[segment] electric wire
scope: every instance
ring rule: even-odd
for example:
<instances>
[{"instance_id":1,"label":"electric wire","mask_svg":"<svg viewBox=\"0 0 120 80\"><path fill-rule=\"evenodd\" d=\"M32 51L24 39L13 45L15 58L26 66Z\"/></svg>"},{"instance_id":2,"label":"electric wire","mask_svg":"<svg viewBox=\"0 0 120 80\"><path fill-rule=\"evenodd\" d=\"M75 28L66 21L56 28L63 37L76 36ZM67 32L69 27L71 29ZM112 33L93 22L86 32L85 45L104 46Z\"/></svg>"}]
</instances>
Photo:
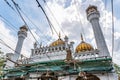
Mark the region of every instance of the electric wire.
<instances>
[{"instance_id":1,"label":"electric wire","mask_svg":"<svg viewBox=\"0 0 120 80\"><path fill-rule=\"evenodd\" d=\"M35 25L31 19L30 21L30 18L25 14L21 8L17 5L19 10L23 13L26 18L34 25L37 29L38 30L42 33L41 31L36 24ZM16 12L17 15L19 16L15 9L14 9L10 3L6 0L4 0L11 9ZM44 37L49 41L49 40L45 35ZM36 32L36 36L37 34L40 38L40 34L39 36Z\"/></svg>"},{"instance_id":2,"label":"electric wire","mask_svg":"<svg viewBox=\"0 0 120 80\"><path fill-rule=\"evenodd\" d=\"M8 39L8 37L2 33L0 31L1 36L5 37L7 39L10 41L15 43L15 41L10 38Z\"/></svg>"},{"instance_id":3,"label":"electric wire","mask_svg":"<svg viewBox=\"0 0 120 80\"><path fill-rule=\"evenodd\" d=\"M0 43L7 47L18 54L20 54L16 51L6 43L1 39L0 38ZM22 54L21 55L26 58L28 58Z\"/></svg>"},{"instance_id":4,"label":"electric wire","mask_svg":"<svg viewBox=\"0 0 120 80\"><path fill-rule=\"evenodd\" d=\"M112 14L112 59L114 56L114 9L113 6L114 8L113 4L113 0L111 0L111 4Z\"/></svg>"},{"instance_id":5,"label":"electric wire","mask_svg":"<svg viewBox=\"0 0 120 80\"><path fill-rule=\"evenodd\" d=\"M14 0L11 1L14 3L14 5L16 7L16 9L19 15L19 14L25 25L27 25L26 21L24 19L22 16L20 12L19 9L21 9L17 3L16 4ZM46 54L47 57L51 60L48 55ZM28 26L27 26L28 27ZM29 29L29 28L28 29ZM36 41L37 42L37 41Z\"/></svg>"},{"instance_id":6,"label":"electric wire","mask_svg":"<svg viewBox=\"0 0 120 80\"><path fill-rule=\"evenodd\" d=\"M44 38L48 41L50 41L49 37L48 39L47 37L39 28L36 24L34 24L32 20L24 13L22 9L20 9L20 10L29 21L38 29L36 30L39 30L42 35L42 32L44 36L42 37L46 37ZM45 42L42 38L41 41L47 44L47 42ZM36 33L38 32L35 32L37 36L38 35L40 38L41 36Z\"/></svg>"},{"instance_id":7,"label":"electric wire","mask_svg":"<svg viewBox=\"0 0 120 80\"><path fill-rule=\"evenodd\" d=\"M33 25L38 29L36 30L39 30L41 34L43 33L44 34L34 22L33 24L33 21L24 13L22 9L19 10L24 14L24 15L32 24ZM46 36L42 36L45 37L48 42L49 40ZM41 41L47 44L42 38ZM37 35L40 37L43 37L41 36L36 33L38 32L35 32L36 34Z\"/></svg>"},{"instance_id":8,"label":"electric wire","mask_svg":"<svg viewBox=\"0 0 120 80\"><path fill-rule=\"evenodd\" d=\"M14 3L14 4L19 15L25 24L27 25L27 24L21 14L19 10L20 10L20 6L18 9L18 4L15 3L14 0L11 1ZM8 47L9 48L14 51L15 50L11 48L11 47L4 43L4 45ZM49 56L46 54L47 57L51 60ZM13 7L11 8L14 10L15 10ZM54 63L53 61L54 65L57 65ZM10 5L10 4L9 3L9 5ZM55 29L54 28L54 30L55 30Z\"/></svg>"},{"instance_id":9,"label":"electric wire","mask_svg":"<svg viewBox=\"0 0 120 80\"><path fill-rule=\"evenodd\" d=\"M4 19L3 21L2 19L3 22L7 24L10 28L12 31L12 29L16 32L17 32L17 28L16 30L15 26L2 16L0 14L0 17ZM0 34L4 36L5 38L6 36L6 40L7 39L10 41L15 43L15 41L10 38L8 39L8 38L5 34L4 35L1 31ZM4 20L5 20L5 21L4 22Z\"/></svg>"},{"instance_id":10,"label":"electric wire","mask_svg":"<svg viewBox=\"0 0 120 80\"><path fill-rule=\"evenodd\" d=\"M107 0L105 0L105 10L107 10ZM107 16L105 11L105 25L105 27L107 23L106 18L107 18L106 15Z\"/></svg>"},{"instance_id":11,"label":"electric wire","mask_svg":"<svg viewBox=\"0 0 120 80\"><path fill-rule=\"evenodd\" d=\"M35 37L27 24L20 11L18 10L21 9L17 3L13 0L11 0L13 3L20 17L24 23L27 27L33 37L38 44L39 44L39 43Z\"/></svg>"},{"instance_id":12,"label":"electric wire","mask_svg":"<svg viewBox=\"0 0 120 80\"><path fill-rule=\"evenodd\" d=\"M9 7L13 10L15 11L15 10L10 4L7 0L4 0Z\"/></svg>"},{"instance_id":13,"label":"electric wire","mask_svg":"<svg viewBox=\"0 0 120 80\"><path fill-rule=\"evenodd\" d=\"M42 7L39 2L37 2L41 8L44 12L45 13L44 9ZM51 61L50 57L46 54L46 55L49 59ZM54 63L53 61L54 65L57 65ZM48 17L47 18L49 21ZM36 0L36 1L37 1L38 0ZM46 14L46 16L47 16L47 15Z\"/></svg>"},{"instance_id":14,"label":"electric wire","mask_svg":"<svg viewBox=\"0 0 120 80\"><path fill-rule=\"evenodd\" d=\"M44 14L47 20L49 25L52 32L53 34L53 29L57 35L58 36L59 36L58 32L56 30L49 19L45 11L41 5L38 0L35 1L38 3L38 7L40 7Z\"/></svg>"},{"instance_id":15,"label":"electric wire","mask_svg":"<svg viewBox=\"0 0 120 80\"><path fill-rule=\"evenodd\" d=\"M38 31L39 29L40 33L43 33L35 23L24 13L22 9L20 9L20 10L29 21L37 28ZM49 42L49 40L45 35L45 37ZM40 36L40 35L39 34L39 36Z\"/></svg>"},{"instance_id":16,"label":"electric wire","mask_svg":"<svg viewBox=\"0 0 120 80\"><path fill-rule=\"evenodd\" d=\"M19 6L19 5L15 3L20 11L21 11L28 20L34 25L37 29L38 30L42 33L40 29L38 28L40 27L36 27L38 26L34 24L32 20L30 20L30 19L22 10ZM17 13L18 14L12 6L11 7L10 3L6 0L5 1L11 9ZM50 41L50 39L49 39L45 36L43 36L47 39L46 40ZM35 31L36 35L38 35L40 38L40 34L39 36ZM45 42L43 39L42 42ZM23 17L22 19L24 19ZM20 15L18 15L18 16L19 16ZM22 15L21 14L21 16L22 16ZM25 20L24 21L25 23Z\"/></svg>"},{"instance_id":17,"label":"electric wire","mask_svg":"<svg viewBox=\"0 0 120 80\"><path fill-rule=\"evenodd\" d=\"M13 51L15 50L8 45L1 39L0 38L0 43L4 45Z\"/></svg>"},{"instance_id":18,"label":"electric wire","mask_svg":"<svg viewBox=\"0 0 120 80\"><path fill-rule=\"evenodd\" d=\"M20 17L24 23L26 26L27 24L19 10L20 8L17 3L13 0L11 0L13 3Z\"/></svg>"},{"instance_id":19,"label":"electric wire","mask_svg":"<svg viewBox=\"0 0 120 80\"><path fill-rule=\"evenodd\" d=\"M1 42L0 43L4 45L10 49L18 54L20 54L16 51L6 43L1 39L0 40ZM22 54L21 55L23 56L27 58L27 57Z\"/></svg>"},{"instance_id":20,"label":"electric wire","mask_svg":"<svg viewBox=\"0 0 120 80\"><path fill-rule=\"evenodd\" d=\"M59 23L51 10L46 2L46 0L43 0L43 1L46 5L52 16L61 30L65 36L65 34L63 30L62 27Z\"/></svg>"},{"instance_id":21,"label":"electric wire","mask_svg":"<svg viewBox=\"0 0 120 80\"><path fill-rule=\"evenodd\" d=\"M52 32L53 34L52 25L48 17L47 16L46 12L44 10L38 0L36 0L36 1L38 5L38 7L40 7L44 14L47 20L49 25Z\"/></svg>"},{"instance_id":22,"label":"electric wire","mask_svg":"<svg viewBox=\"0 0 120 80\"><path fill-rule=\"evenodd\" d=\"M79 16L78 20L79 19L81 27L81 32L83 33L84 37L84 39L86 39L85 36L85 34L82 22L80 15L80 14L81 13L77 12L78 18ZM77 5L77 4L76 0L74 0L75 6L77 11L78 11L79 11Z\"/></svg>"},{"instance_id":23,"label":"electric wire","mask_svg":"<svg viewBox=\"0 0 120 80\"><path fill-rule=\"evenodd\" d=\"M0 16L1 18L5 20L1 20L14 30L17 31L16 27L10 22L1 15Z\"/></svg>"}]
</instances>

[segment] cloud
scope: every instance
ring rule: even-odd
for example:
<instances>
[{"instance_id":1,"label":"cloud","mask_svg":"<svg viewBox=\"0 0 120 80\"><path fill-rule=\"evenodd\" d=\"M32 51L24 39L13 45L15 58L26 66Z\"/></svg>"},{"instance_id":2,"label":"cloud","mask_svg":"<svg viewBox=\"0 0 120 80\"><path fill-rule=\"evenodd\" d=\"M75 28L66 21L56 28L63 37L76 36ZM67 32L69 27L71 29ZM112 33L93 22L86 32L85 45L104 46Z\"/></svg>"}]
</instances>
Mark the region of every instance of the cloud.
<instances>
[{"instance_id":1,"label":"cloud","mask_svg":"<svg viewBox=\"0 0 120 80\"><path fill-rule=\"evenodd\" d=\"M3 44L3 40L5 44L9 45L13 50L15 47L16 41L16 37L13 36L11 31L9 30L11 29L9 29L5 26L4 21L3 23L0 19L0 29L1 27L0 32L0 40L1 38L0 42L2 42ZM3 52L6 53L13 52L13 51L4 45L2 44L0 44L0 46Z\"/></svg>"},{"instance_id":2,"label":"cloud","mask_svg":"<svg viewBox=\"0 0 120 80\"><path fill-rule=\"evenodd\" d=\"M91 43L96 49L96 46L92 29L92 27L88 20L87 19L85 9L90 5L95 5L97 6L101 16L100 19L100 24L104 35L106 40L106 42L110 52L111 54L112 48L112 24L111 26L112 22L111 19L112 15L111 11L105 9L105 6L102 0L48 0L47 5L41 5L44 6L48 16L57 31L57 32L61 32L62 38L66 35L63 34L65 33L69 38L70 41L74 41L75 43L75 47L81 42L80 37L81 32L86 42ZM32 32L36 38L39 42L43 42L43 44L48 45L53 41L57 39L58 37L55 33L55 31L53 35L51 32L50 28L44 15L40 9L40 8L37 7L37 3L34 2L36 1L29 0L31 1L23 0L23 2L19 1L18 2L21 8L27 15L38 27L37 29L26 17L25 19L30 27ZM8 28L1 20L0 22L0 28L1 26L0 33L1 37L0 38L2 39L9 45L13 48L15 49L15 48L17 41L17 33L16 31L16 36L13 36L12 31L8 29ZM33 48L33 44L35 41L30 32L28 32L28 36L25 40L23 45L22 54L25 54L26 56L30 56L31 50L29 49ZM120 20L115 16L114 15L115 24L115 46L117 46L119 52L119 45L116 45L120 43L120 28L117 27L120 26ZM12 52L14 52L5 47L2 47L2 49L5 53ZM118 56L116 55L120 55L117 51L115 52L119 54L114 54L115 56L115 62L116 62L120 61L120 59L116 57ZM20 23L20 20L15 22L15 24ZM19 27L23 24L19 24L21 25L16 25ZM60 30L63 29L64 33ZM12 14L11 16L14 18L15 18ZM53 17L53 14L56 19L56 20ZM58 23L56 23L56 21L57 20ZM116 0L118 1L120 0ZM50 11L48 10L50 9ZM49 9L48 8L49 6ZM3 34L5 35L2 35Z\"/></svg>"},{"instance_id":3,"label":"cloud","mask_svg":"<svg viewBox=\"0 0 120 80\"><path fill-rule=\"evenodd\" d=\"M85 13L86 8L90 5L94 5L97 6L101 16L100 19L100 23L105 39L111 55L113 54L111 54L112 48L112 15L111 11L106 10L105 7L104 2L103 4L102 0L88 0L84 1L72 0L70 5L66 7L64 7L64 5L59 4L61 3L65 3L64 1L60 2L59 0L59 2L57 1L53 3L54 2L50 1L48 3L49 8L53 11L54 16L56 17L58 21L61 25L64 30L64 31L68 36L70 39L71 40L75 41L75 46L79 44L80 42L80 34L81 32L84 36L85 40L93 45L95 49L96 46L93 33L91 24L90 24L88 20L87 22L86 15L86 11ZM119 20L114 16L115 22L115 32L118 32L116 33L115 33L115 37L118 37L120 32L120 30L116 27L120 26ZM56 27L57 26L55 21L52 18L52 23L55 24L55 28L58 30L58 27ZM119 60L120 62L120 59L115 57L114 57L118 63ZM114 40L118 42L114 42L116 43L120 43L120 42L119 38L118 40ZM51 20L51 18L51 16L49 11L46 12L48 12L48 17L49 15ZM114 54L115 56L119 54Z\"/></svg>"}]
</instances>

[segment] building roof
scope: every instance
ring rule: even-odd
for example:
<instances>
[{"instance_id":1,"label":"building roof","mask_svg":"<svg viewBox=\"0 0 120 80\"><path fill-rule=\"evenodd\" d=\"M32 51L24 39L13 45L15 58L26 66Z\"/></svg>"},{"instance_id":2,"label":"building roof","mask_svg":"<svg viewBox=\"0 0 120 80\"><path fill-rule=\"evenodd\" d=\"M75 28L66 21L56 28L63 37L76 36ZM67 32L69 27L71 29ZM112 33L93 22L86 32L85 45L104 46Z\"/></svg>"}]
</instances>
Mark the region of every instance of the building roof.
<instances>
[{"instance_id":1,"label":"building roof","mask_svg":"<svg viewBox=\"0 0 120 80\"><path fill-rule=\"evenodd\" d=\"M51 47L61 45L66 43L61 39L61 36L59 32L59 36L58 40L55 41L50 44Z\"/></svg>"},{"instance_id":2,"label":"building roof","mask_svg":"<svg viewBox=\"0 0 120 80\"><path fill-rule=\"evenodd\" d=\"M81 42L76 48L76 53L84 52L87 51L91 51L95 49L88 43L87 43L83 40L83 36L81 34Z\"/></svg>"},{"instance_id":3,"label":"building roof","mask_svg":"<svg viewBox=\"0 0 120 80\"><path fill-rule=\"evenodd\" d=\"M50 61L42 62L32 63L28 65L24 66L26 65L23 65L16 67L12 69L6 69L5 71L9 73L6 73L10 76L17 76L16 73L20 72L21 75L21 73L25 74L27 73L38 72L36 71L41 72L46 72L49 68L49 71L53 71L58 73L62 73L57 75L57 76L61 76L65 74L67 74L65 75L70 74L68 75L73 74L77 74L81 71L91 72L92 70L92 72L101 71L111 71L113 69L111 63L111 58L100 58L102 59L87 60L79 61L74 64L77 64L76 66L76 70L74 70L74 65L73 63L67 64L69 63L67 63L63 60L58 60ZM65 70L65 73L64 72Z\"/></svg>"}]
</instances>

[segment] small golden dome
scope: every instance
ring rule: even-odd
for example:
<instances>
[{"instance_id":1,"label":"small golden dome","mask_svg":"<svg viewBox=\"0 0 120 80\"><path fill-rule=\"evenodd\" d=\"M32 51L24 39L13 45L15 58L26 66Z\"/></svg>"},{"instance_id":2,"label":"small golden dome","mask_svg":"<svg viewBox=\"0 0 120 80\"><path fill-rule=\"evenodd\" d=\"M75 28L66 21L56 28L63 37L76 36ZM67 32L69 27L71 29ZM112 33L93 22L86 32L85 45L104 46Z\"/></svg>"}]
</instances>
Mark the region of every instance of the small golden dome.
<instances>
[{"instance_id":1,"label":"small golden dome","mask_svg":"<svg viewBox=\"0 0 120 80\"><path fill-rule=\"evenodd\" d=\"M55 46L65 44L65 42L61 39L60 32L59 35L59 39L51 43L50 46Z\"/></svg>"},{"instance_id":2,"label":"small golden dome","mask_svg":"<svg viewBox=\"0 0 120 80\"><path fill-rule=\"evenodd\" d=\"M82 42L76 47L76 53L88 51L94 50L94 49L90 44L83 41L83 38L81 34L81 38Z\"/></svg>"}]
</instances>

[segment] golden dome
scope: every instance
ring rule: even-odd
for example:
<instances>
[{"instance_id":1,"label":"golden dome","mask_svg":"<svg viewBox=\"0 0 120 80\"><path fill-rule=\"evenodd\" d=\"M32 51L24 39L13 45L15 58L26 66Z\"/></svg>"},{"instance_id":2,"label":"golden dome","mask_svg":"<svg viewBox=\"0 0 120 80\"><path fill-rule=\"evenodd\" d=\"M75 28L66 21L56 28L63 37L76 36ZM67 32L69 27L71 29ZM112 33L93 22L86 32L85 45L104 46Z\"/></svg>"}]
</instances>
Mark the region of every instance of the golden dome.
<instances>
[{"instance_id":1,"label":"golden dome","mask_svg":"<svg viewBox=\"0 0 120 80\"><path fill-rule=\"evenodd\" d=\"M59 39L51 43L50 46L55 46L63 44L65 44L65 43L60 37L60 32L59 34Z\"/></svg>"},{"instance_id":2,"label":"golden dome","mask_svg":"<svg viewBox=\"0 0 120 80\"><path fill-rule=\"evenodd\" d=\"M82 42L76 47L76 53L88 51L94 50L94 49L90 44L83 41L83 38L81 34L81 38Z\"/></svg>"}]
</instances>

